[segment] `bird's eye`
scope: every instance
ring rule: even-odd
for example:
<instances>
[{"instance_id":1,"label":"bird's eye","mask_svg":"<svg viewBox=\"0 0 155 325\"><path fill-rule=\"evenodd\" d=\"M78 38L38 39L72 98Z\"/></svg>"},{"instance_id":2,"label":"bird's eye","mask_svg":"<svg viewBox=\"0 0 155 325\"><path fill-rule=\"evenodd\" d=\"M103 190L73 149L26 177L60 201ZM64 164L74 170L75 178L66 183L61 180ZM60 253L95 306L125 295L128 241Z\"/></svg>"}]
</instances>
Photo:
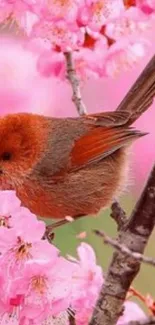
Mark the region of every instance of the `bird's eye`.
<instances>
[{"instance_id":1,"label":"bird's eye","mask_svg":"<svg viewBox=\"0 0 155 325\"><path fill-rule=\"evenodd\" d=\"M5 161L9 161L11 159L12 155L10 152L4 152L1 157L2 160Z\"/></svg>"}]
</instances>

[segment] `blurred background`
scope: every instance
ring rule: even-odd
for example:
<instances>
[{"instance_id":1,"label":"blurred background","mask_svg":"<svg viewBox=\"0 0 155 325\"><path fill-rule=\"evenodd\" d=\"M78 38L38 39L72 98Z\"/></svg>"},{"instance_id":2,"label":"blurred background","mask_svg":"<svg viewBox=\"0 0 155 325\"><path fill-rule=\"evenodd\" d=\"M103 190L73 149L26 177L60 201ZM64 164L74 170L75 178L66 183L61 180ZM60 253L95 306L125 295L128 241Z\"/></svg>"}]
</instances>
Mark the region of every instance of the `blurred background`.
<instances>
[{"instance_id":1,"label":"blurred background","mask_svg":"<svg viewBox=\"0 0 155 325\"><path fill-rule=\"evenodd\" d=\"M55 116L77 116L76 111L71 101L71 92L70 85L64 82L51 78L45 78L40 76L37 71L36 65L38 54L38 49L34 46L34 50L30 52L23 40L18 36L13 37L9 35L3 30L0 41L0 114L2 115L15 112L26 111ZM84 101L87 106L89 112L96 112L110 110L114 110L127 92L155 51L154 38L154 34L155 30L148 30L146 37L150 42L149 50L146 56L131 70L121 73L113 79L89 80L82 84L82 92ZM129 182L126 192L121 199L121 205L129 216L143 188L146 181L155 157L155 104L136 122L136 127L145 132L149 132L149 135L139 140L133 145L130 164L130 173ZM96 253L98 264L102 265L105 272L111 259L112 253L112 249L102 244L101 239L97 237L93 234L92 229L103 229L109 236L115 236L117 232L116 225L110 217L110 209L102 212L96 217L86 217L81 220L63 226L56 230L56 234L54 242L64 255L68 254L76 256L76 246L82 241L76 237L81 232L86 231L87 235L83 240L92 245ZM135 281L134 286L144 294L148 292L155 296L155 292L154 269L148 266L143 265L139 274ZM155 233L154 233L145 252L146 255L155 256Z\"/></svg>"}]
</instances>

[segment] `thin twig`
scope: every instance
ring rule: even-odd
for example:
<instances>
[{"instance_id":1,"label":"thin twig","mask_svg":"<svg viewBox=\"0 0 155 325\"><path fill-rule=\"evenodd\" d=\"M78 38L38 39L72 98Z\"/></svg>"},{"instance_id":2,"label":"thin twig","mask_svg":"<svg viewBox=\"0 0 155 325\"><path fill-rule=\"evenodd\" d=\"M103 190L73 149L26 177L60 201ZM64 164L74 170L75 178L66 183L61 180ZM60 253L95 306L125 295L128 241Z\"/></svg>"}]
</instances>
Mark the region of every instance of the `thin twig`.
<instances>
[{"instance_id":1,"label":"thin twig","mask_svg":"<svg viewBox=\"0 0 155 325\"><path fill-rule=\"evenodd\" d=\"M147 317L149 318L139 321L132 321L128 323L124 324L125 325L155 325L155 317Z\"/></svg>"},{"instance_id":2,"label":"thin twig","mask_svg":"<svg viewBox=\"0 0 155 325\"><path fill-rule=\"evenodd\" d=\"M127 220L127 217L124 210L121 208L120 204L116 201L112 203L111 208L112 211L110 215L116 222L118 226L118 230L120 230L125 224Z\"/></svg>"},{"instance_id":3,"label":"thin twig","mask_svg":"<svg viewBox=\"0 0 155 325\"><path fill-rule=\"evenodd\" d=\"M70 218L66 219L68 218L61 220L60 220L51 224L47 226L48 229L52 231L54 229L66 224L74 222L77 220L82 218L86 216L84 215L79 215L74 218L68 219Z\"/></svg>"},{"instance_id":4,"label":"thin twig","mask_svg":"<svg viewBox=\"0 0 155 325\"><path fill-rule=\"evenodd\" d=\"M77 111L80 116L87 114L87 112L85 104L83 102L81 95L80 87L80 83L77 75L76 72L74 65L73 56L71 52L66 52L64 53L66 60L67 78L69 81L71 85L73 93L72 100L74 103L76 107Z\"/></svg>"},{"instance_id":5,"label":"thin twig","mask_svg":"<svg viewBox=\"0 0 155 325\"><path fill-rule=\"evenodd\" d=\"M143 295L133 287L130 287L128 294L129 295L131 295L128 297L132 297L132 296L136 297L142 302L146 305L146 297ZM147 304L147 309L148 307L151 312L152 312L152 308L151 310L150 308Z\"/></svg>"},{"instance_id":6,"label":"thin twig","mask_svg":"<svg viewBox=\"0 0 155 325\"><path fill-rule=\"evenodd\" d=\"M144 256L144 255L137 252L134 252L129 249L129 248L124 245L119 243L118 241L111 238L105 234L105 232L98 230L94 230L94 233L102 238L103 238L105 244L107 244L111 246L122 253L131 257L135 259L140 262L151 265L151 266L155 266L155 259L154 259L150 257Z\"/></svg>"},{"instance_id":7,"label":"thin twig","mask_svg":"<svg viewBox=\"0 0 155 325\"><path fill-rule=\"evenodd\" d=\"M74 217L76 218L71 218L72 220L65 218L67 219L60 220L51 224L46 226L46 230L45 233L43 237L43 239L47 239L50 242L52 242L54 238L54 231L55 229L60 227L66 224L74 222L79 219L84 217L83 215L79 215L79 216Z\"/></svg>"}]
</instances>

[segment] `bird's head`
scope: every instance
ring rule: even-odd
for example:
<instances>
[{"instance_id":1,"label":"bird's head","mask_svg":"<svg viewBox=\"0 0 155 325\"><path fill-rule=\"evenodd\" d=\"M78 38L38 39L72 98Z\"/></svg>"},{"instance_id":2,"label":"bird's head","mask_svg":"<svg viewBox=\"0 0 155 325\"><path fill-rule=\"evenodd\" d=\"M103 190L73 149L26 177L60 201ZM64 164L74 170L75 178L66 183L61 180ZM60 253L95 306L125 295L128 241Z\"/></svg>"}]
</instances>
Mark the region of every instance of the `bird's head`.
<instances>
[{"instance_id":1,"label":"bird's head","mask_svg":"<svg viewBox=\"0 0 155 325\"><path fill-rule=\"evenodd\" d=\"M17 187L29 173L31 173L33 167L37 162L41 154L44 149L43 140L47 134L46 119L42 121L42 117L37 115L20 113L22 114L16 114L8 115L4 117L0 118L0 188L5 189L14 188L15 184Z\"/></svg>"}]
</instances>

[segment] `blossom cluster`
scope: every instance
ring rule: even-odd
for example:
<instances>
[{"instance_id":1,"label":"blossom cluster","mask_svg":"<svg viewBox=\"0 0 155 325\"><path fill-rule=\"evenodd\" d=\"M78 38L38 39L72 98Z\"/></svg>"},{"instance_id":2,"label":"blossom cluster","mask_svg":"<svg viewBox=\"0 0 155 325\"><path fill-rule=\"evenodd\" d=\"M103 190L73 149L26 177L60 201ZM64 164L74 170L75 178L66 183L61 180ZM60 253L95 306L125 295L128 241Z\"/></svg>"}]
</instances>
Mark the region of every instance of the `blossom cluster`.
<instances>
[{"instance_id":1,"label":"blossom cluster","mask_svg":"<svg viewBox=\"0 0 155 325\"><path fill-rule=\"evenodd\" d=\"M125 69L137 62L145 53L148 42L143 38L143 34L146 29L151 28L154 18L155 4L154 0L141 1L141 0L73 0L0 0L0 20L3 24L10 19L16 21L18 28L24 32L28 38L29 43L32 45L38 41L42 49L38 63L38 68L41 74L47 77L54 75L61 78L65 78L65 63L64 52L69 51L73 51L76 69L79 74L84 78L90 76L96 77L113 76L120 70Z\"/></svg>"},{"instance_id":2,"label":"blossom cluster","mask_svg":"<svg viewBox=\"0 0 155 325\"><path fill-rule=\"evenodd\" d=\"M104 281L103 275L101 267L96 264L96 258L93 250L87 243L81 243L77 249L78 259L71 257L65 258L60 255L59 251L55 246L44 239L45 225L44 221L40 221L29 210L22 206L14 191L1 191L0 196L0 290L0 325L45 325L68 324L68 314L75 314L76 325L87 325L91 317L99 292ZM127 301L125 304L125 311L118 321L118 325L122 325L126 321L146 318L144 312L133 302ZM131 314L131 309L135 311Z\"/></svg>"},{"instance_id":3,"label":"blossom cluster","mask_svg":"<svg viewBox=\"0 0 155 325\"><path fill-rule=\"evenodd\" d=\"M96 300L103 281L102 268L96 264L96 259L93 249L88 245L83 243L79 246L77 251L79 258L78 260L70 257L70 260L60 256L59 251L55 246L51 244L43 237L45 232L45 223L37 219L29 210L22 206L14 191L0 191L0 198L0 260L0 324L39 325L54 324L54 318L65 312L69 308L76 311L76 320L79 325L86 324L91 315ZM52 324L51 316L53 320Z\"/></svg>"}]
</instances>

